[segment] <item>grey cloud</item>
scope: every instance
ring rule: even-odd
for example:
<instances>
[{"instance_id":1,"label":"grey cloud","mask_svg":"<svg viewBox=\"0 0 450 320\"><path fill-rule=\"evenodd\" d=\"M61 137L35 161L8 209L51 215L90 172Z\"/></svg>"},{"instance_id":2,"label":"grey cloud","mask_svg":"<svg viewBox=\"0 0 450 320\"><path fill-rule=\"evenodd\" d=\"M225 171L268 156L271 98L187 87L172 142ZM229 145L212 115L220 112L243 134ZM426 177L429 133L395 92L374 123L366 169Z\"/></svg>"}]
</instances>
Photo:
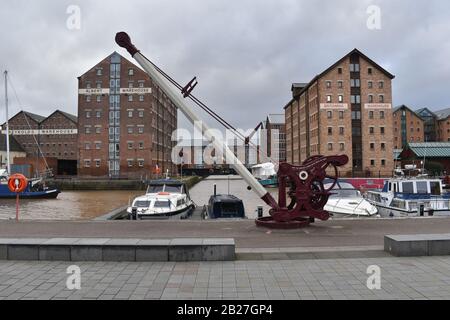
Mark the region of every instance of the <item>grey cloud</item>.
<instances>
[{"instance_id":1,"label":"grey cloud","mask_svg":"<svg viewBox=\"0 0 450 320\"><path fill-rule=\"evenodd\" d=\"M0 49L0 68L9 70L23 105L27 110L45 115L57 108L77 114L77 77L115 50L128 58L128 54L115 45L114 36L117 31L127 30L142 51L183 84L196 75L201 82L194 93L237 127L252 128L269 113L282 113L284 105L290 100L290 83L308 81L353 48L357 47L398 77L394 81L394 103L436 109L448 107L447 94L450 81L450 65L447 61L450 54L450 24L448 20L450 5L447 1L367 0L327 1L227 1L223 0L153 1L63 1L43 0L35 1L4 1L0 15L1 40ZM80 5L82 12L82 28L79 32L66 29L66 9L70 4ZM374 31L366 29L366 8L372 4L380 6L382 15L382 30ZM21 108L12 96L12 114Z\"/></svg>"}]
</instances>

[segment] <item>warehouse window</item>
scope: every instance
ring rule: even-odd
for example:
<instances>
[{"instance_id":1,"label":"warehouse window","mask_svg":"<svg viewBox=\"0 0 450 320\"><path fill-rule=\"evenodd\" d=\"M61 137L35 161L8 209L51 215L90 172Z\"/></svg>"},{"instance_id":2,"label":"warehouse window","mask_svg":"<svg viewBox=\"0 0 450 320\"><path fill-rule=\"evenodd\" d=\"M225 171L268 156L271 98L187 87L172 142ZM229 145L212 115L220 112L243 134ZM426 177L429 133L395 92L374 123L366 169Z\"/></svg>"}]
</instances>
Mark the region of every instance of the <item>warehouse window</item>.
<instances>
[{"instance_id":1,"label":"warehouse window","mask_svg":"<svg viewBox=\"0 0 450 320\"><path fill-rule=\"evenodd\" d=\"M85 168L90 168L91 164L91 161L89 160L84 160L84 164Z\"/></svg>"}]
</instances>

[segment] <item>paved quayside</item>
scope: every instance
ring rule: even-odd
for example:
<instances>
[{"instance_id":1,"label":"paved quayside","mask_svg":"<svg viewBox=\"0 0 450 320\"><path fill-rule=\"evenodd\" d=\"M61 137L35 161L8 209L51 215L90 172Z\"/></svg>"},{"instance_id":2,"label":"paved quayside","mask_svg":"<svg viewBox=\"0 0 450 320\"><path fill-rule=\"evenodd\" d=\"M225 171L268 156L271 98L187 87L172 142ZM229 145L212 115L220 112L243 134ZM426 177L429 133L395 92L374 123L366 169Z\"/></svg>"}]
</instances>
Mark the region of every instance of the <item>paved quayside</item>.
<instances>
[{"instance_id":1,"label":"paved quayside","mask_svg":"<svg viewBox=\"0 0 450 320\"><path fill-rule=\"evenodd\" d=\"M389 219L335 220L324 222L317 222L308 228L296 230L269 230L257 227L253 221L113 221L58 222L42 221L26 221L17 223L13 221L0 221L0 238L81 238L158 239L193 238L234 238L238 249L249 248L270 248L313 247L384 246L384 235L438 234L450 231L450 218L425 218L423 219Z\"/></svg>"},{"instance_id":2,"label":"paved quayside","mask_svg":"<svg viewBox=\"0 0 450 320\"><path fill-rule=\"evenodd\" d=\"M183 300L224 299L260 299L264 300L287 299L450 299L450 257L402 258L382 258L274 261L254 261L183 263L168 262L164 263L117 263L111 262L81 263L81 290L70 291L66 287L67 269L72 263L48 262L24 262L0 261L0 299L179 299ZM378 265L381 269L381 290L369 290L366 285L368 276L367 268L372 265Z\"/></svg>"}]
</instances>

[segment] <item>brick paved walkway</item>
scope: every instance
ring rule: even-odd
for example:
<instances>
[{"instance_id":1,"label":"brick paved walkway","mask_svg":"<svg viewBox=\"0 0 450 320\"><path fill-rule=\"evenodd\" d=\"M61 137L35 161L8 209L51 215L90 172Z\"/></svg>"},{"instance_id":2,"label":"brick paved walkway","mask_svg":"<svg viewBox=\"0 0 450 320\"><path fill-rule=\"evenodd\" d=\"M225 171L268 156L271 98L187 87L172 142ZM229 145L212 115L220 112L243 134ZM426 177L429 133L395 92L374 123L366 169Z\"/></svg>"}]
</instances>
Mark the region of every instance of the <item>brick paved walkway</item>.
<instances>
[{"instance_id":1,"label":"brick paved walkway","mask_svg":"<svg viewBox=\"0 0 450 320\"><path fill-rule=\"evenodd\" d=\"M48 262L22 262L0 261L0 299L190 299L202 300L207 299L390 299L450 299L450 257L402 258L385 257L385 258L276 261L242 261L221 263L79 263L82 272L82 288L79 292L66 290L66 270L70 263ZM366 272L369 265L381 266L382 290L372 291L367 288L366 283L368 276Z\"/></svg>"}]
</instances>

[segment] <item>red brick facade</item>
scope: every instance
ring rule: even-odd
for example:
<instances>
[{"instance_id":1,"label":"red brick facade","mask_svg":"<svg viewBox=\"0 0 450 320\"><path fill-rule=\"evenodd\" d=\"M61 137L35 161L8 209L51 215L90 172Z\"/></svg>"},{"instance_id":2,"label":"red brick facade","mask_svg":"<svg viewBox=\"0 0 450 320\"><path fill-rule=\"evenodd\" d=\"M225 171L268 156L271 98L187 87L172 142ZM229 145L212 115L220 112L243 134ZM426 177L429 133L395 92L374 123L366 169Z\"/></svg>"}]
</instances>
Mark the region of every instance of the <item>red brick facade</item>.
<instances>
[{"instance_id":1,"label":"red brick facade","mask_svg":"<svg viewBox=\"0 0 450 320\"><path fill-rule=\"evenodd\" d=\"M394 167L393 159L392 122L392 94L391 81L394 77L356 49L347 55L307 84L294 85L292 89L294 98L285 106L287 142L287 162L298 165L311 156L345 154L349 156L350 162L340 170L343 175L391 175Z\"/></svg>"},{"instance_id":2,"label":"red brick facade","mask_svg":"<svg viewBox=\"0 0 450 320\"><path fill-rule=\"evenodd\" d=\"M137 178L143 176L151 177L157 165L162 172L176 173L176 166L172 163L171 156L172 148L175 144L171 141L172 132L177 129L177 110L175 106L159 88L154 84L146 73L126 59L117 54L113 53L79 78L79 95L78 99L79 127L78 151L79 155L79 173L83 176L87 176Z\"/></svg>"}]
</instances>

